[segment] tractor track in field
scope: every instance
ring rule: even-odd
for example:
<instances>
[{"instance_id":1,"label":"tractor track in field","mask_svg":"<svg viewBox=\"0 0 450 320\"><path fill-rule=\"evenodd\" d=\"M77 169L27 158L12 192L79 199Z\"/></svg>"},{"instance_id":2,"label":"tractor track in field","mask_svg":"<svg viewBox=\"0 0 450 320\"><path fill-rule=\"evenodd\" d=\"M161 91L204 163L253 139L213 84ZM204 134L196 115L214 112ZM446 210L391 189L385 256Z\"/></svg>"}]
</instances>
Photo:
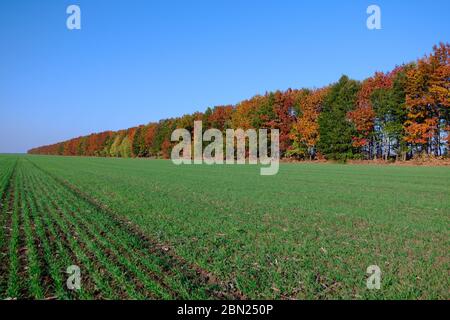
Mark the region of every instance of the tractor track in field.
<instances>
[{"instance_id":1,"label":"tractor track in field","mask_svg":"<svg viewBox=\"0 0 450 320\"><path fill-rule=\"evenodd\" d=\"M17 299L188 299L194 297L205 299L247 299L232 284L219 280L209 272L175 254L173 248L152 239L129 221L91 197L69 182L60 178L40 167L32 161L22 159L15 162L6 187L2 195L0 211L7 227L1 248L0 285L0 298ZM82 271L82 289L74 291L66 288L66 268L70 265L78 265Z\"/></svg>"}]
</instances>

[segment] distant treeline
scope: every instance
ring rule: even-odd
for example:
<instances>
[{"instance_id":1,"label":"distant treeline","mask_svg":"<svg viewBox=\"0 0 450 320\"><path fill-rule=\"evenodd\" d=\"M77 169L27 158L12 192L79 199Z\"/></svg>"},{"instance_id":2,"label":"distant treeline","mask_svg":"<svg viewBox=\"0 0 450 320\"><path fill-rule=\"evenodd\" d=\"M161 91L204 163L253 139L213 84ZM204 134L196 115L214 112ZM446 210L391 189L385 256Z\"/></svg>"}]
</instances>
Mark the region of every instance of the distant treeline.
<instances>
[{"instance_id":1,"label":"distant treeline","mask_svg":"<svg viewBox=\"0 0 450 320\"><path fill-rule=\"evenodd\" d=\"M449 149L450 113L450 44L441 44L433 48L433 53L415 62L397 67L389 73L378 72L373 76L361 82L344 76L336 83L321 89L299 89L267 93L263 96L259 95L235 105L219 106L195 113L115 132L107 131L29 150L30 154L113 157L149 157L168 158L175 142L171 142L171 133L178 128L186 128L192 132L195 120L203 120L203 129L216 128L223 131L227 129L274 128L280 131L280 154L284 157L303 159L313 159L322 158L335 160L356 159L409 159L417 155L447 156Z\"/></svg>"}]
</instances>

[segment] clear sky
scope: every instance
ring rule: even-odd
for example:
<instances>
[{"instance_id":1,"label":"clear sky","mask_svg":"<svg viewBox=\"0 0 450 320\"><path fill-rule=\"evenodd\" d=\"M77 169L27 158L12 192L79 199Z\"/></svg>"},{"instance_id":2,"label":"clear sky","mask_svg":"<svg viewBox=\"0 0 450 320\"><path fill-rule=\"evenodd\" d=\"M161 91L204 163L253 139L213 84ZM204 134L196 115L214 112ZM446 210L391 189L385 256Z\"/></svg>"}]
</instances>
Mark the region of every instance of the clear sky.
<instances>
[{"instance_id":1,"label":"clear sky","mask_svg":"<svg viewBox=\"0 0 450 320\"><path fill-rule=\"evenodd\" d=\"M0 8L0 152L25 152L29 148L105 130L116 130L197 111L203 111L209 106L235 103L259 93L280 89L323 86L336 81L344 73L356 79L364 79L378 70L387 71L399 64L411 61L430 52L434 43L450 41L450 0L335 0L293 1L281 0L144 0L1 0ZM380 5L382 12L382 30L369 31L366 26L366 8L372 4ZM66 7L75 3L81 7L81 30L69 31L66 26Z\"/></svg>"}]
</instances>

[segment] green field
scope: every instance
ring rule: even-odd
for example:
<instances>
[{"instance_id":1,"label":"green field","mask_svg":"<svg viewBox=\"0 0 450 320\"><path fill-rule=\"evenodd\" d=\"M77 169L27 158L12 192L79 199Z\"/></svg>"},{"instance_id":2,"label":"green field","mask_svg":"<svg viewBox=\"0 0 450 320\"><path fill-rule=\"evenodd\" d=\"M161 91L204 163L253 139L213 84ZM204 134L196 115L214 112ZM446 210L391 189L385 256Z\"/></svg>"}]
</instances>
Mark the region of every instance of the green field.
<instances>
[{"instance_id":1,"label":"green field","mask_svg":"<svg viewBox=\"0 0 450 320\"><path fill-rule=\"evenodd\" d=\"M450 241L450 168L440 167L360 166L321 164L282 164L277 176L260 176L258 166L175 166L169 161L134 159L88 158L0 155L1 228L0 233L0 298L73 299L265 299L450 299L449 255ZM82 289L78 291L67 290L65 269L71 264L81 268ZM382 270L381 290L369 290L366 286L366 268L377 264Z\"/></svg>"}]
</instances>

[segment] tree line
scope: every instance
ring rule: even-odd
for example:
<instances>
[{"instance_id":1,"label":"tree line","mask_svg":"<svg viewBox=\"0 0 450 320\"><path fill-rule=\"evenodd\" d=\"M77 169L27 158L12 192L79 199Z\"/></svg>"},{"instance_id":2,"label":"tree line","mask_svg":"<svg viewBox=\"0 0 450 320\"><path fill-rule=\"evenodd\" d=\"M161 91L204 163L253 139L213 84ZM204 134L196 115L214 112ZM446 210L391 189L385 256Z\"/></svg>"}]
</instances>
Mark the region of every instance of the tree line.
<instances>
[{"instance_id":1,"label":"tree line","mask_svg":"<svg viewBox=\"0 0 450 320\"><path fill-rule=\"evenodd\" d=\"M193 131L194 120L202 120L204 129L215 128L224 131L228 129L280 129L280 153L282 157L308 160L321 159L337 160L360 159L408 160L417 156L448 156L450 139L450 43L441 43L433 47L432 53L412 63L402 65L389 72L377 72L371 77L361 82L342 76L337 83L318 89L293 89L266 93L241 102L236 105L218 106L199 112L118 131L109 131L76 138L62 142L29 150L29 154L112 157L143 157L168 158L175 142L171 142L171 134L175 129L184 128Z\"/></svg>"}]
</instances>

